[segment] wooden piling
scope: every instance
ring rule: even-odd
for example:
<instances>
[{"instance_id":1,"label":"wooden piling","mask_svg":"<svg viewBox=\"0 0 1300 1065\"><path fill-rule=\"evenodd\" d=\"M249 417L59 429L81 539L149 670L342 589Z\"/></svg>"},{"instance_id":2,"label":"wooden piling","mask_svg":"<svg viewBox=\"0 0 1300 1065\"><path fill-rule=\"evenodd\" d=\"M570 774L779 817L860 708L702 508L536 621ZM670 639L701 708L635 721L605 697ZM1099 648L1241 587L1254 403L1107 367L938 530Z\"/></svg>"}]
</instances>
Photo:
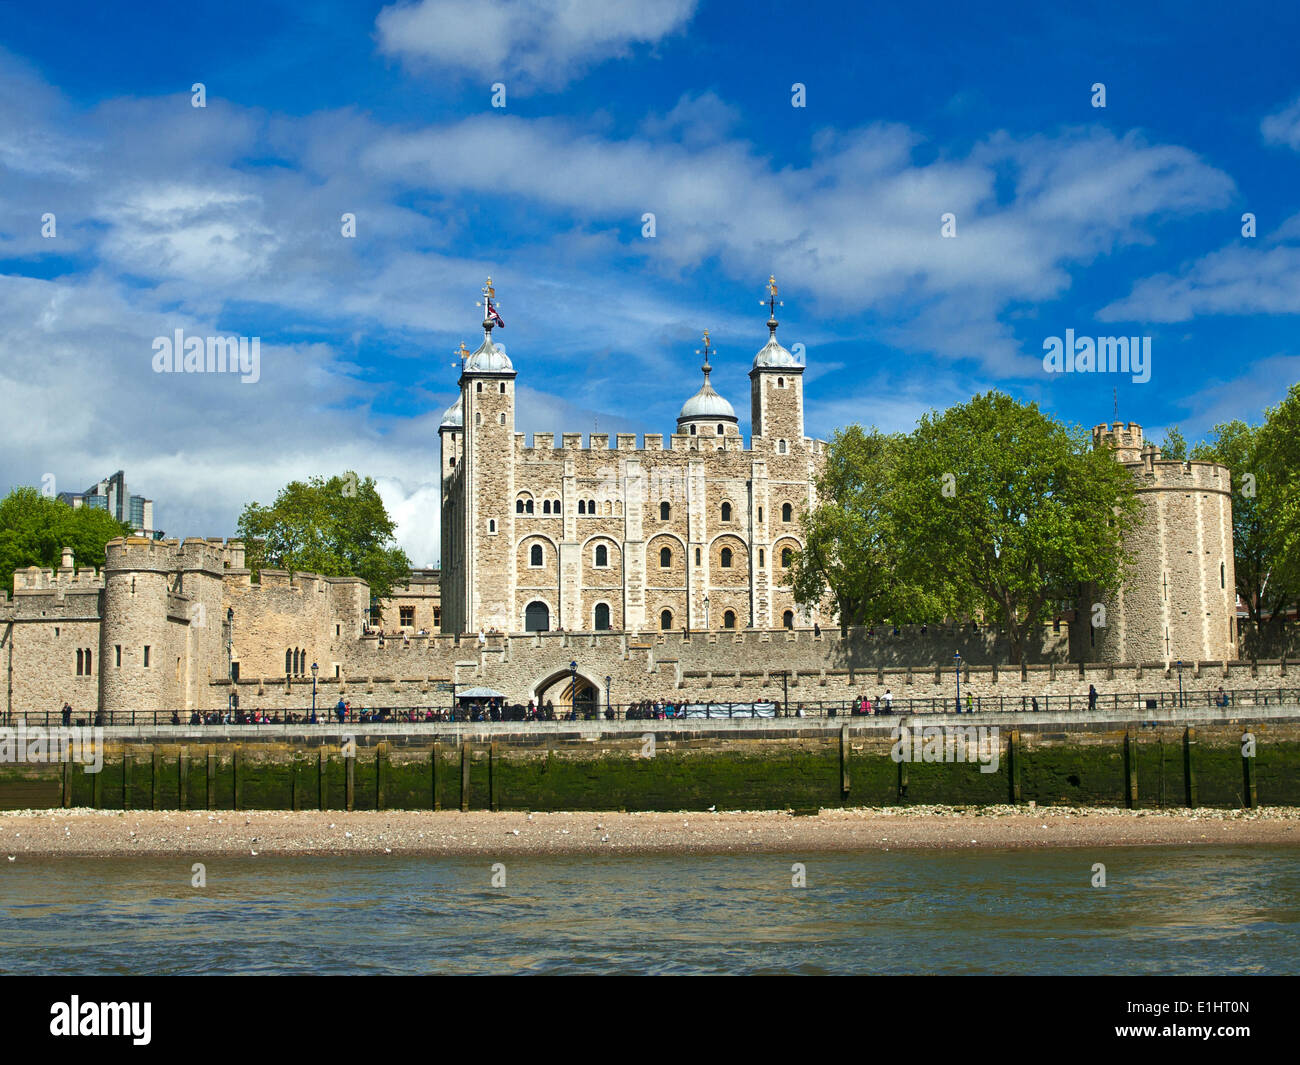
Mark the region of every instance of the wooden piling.
<instances>
[{"instance_id":1,"label":"wooden piling","mask_svg":"<svg viewBox=\"0 0 1300 1065\"><path fill-rule=\"evenodd\" d=\"M105 766L101 764L100 771L93 774L92 793L92 803L94 808L98 809L102 808L102 779ZM101 743L101 757L106 760L107 752Z\"/></svg>"},{"instance_id":2,"label":"wooden piling","mask_svg":"<svg viewBox=\"0 0 1300 1065\"><path fill-rule=\"evenodd\" d=\"M462 812L467 812L469 808L470 792L470 768L471 762L468 743L461 741L461 775L460 808Z\"/></svg>"},{"instance_id":3,"label":"wooden piling","mask_svg":"<svg viewBox=\"0 0 1300 1065\"><path fill-rule=\"evenodd\" d=\"M130 750L124 744L123 751L123 767L122 804L122 808L126 810L131 808L131 767Z\"/></svg>"},{"instance_id":4,"label":"wooden piling","mask_svg":"<svg viewBox=\"0 0 1300 1065\"><path fill-rule=\"evenodd\" d=\"M386 756L386 742L382 741L376 745L375 764L376 792L375 796L376 810L382 810L385 806L385 782Z\"/></svg>"},{"instance_id":5,"label":"wooden piling","mask_svg":"<svg viewBox=\"0 0 1300 1065\"><path fill-rule=\"evenodd\" d=\"M161 769L161 751L155 744L151 752L151 808L157 811L160 807Z\"/></svg>"},{"instance_id":6,"label":"wooden piling","mask_svg":"<svg viewBox=\"0 0 1300 1065\"><path fill-rule=\"evenodd\" d=\"M1195 729L1189 726L1184 729L1183 741L1184 791L1185 806L1189 808L1196 808L1198 804L1198 790L1196 781L1193 750L1195 742Z\"/></svg>"},{"instance_id":7,"label":"wooden piling","mask_svg":"<svg viewBox=\"0 0 1300 1065\"><path fill-rule=\"evenodd\" d=\"M66 809L71 807L71 772L72 762L70 757L65 757L62 762L62 783L61 806Z\"/></svg>"},{"instance_id":8,"label":"wooden piling","mask_svg":"<svg viewBox=\"0 0 1300 1065\"><path fill-rule=\"evenodd\" d=\"M442 748L440 743L435 742L432 746L430 775L431 779L431 804L434 811L441 811L441 805L439 783L440 764L442 759Z\"/></svg>"},{"instance_id":9,"label":"wooden piling","mask_svg":"<svg viewBox=\"0 0 1300 1065\"><path fill-rule=\"evenodd\" d=\"M355 747L344 756L345 766L345 809L350 812L354 809L355 791L355 768L356 758Z\"/></svg>"},{"instance_id":10,"label":"wooden piling","mask_svg":"<svg viewBox=\"0 0 1300 1065\"><path fill-rule=\"evenodd\" d=\"M179 749L177 768L178 794L178 810L185 811L188 807L187 793L188 789L188 748L182 745Z\"/></svg>"},{"instance_id":11,"label":"wooden piling","mask_svg":"<svg viewBox=\"0 0 1300 1065\"><path fill-rule=\"evenodd\" d=\"M206 762L206 807L210 810L215 809L216 769L217 770L215 750L211 746L207 749Z\"/></svg>"},{"instance_id":12,"label":"wooden piling","mask_svg":"<svg viewBox=\"0 0 1300 1065\"><path fill-rule=\"evenodd\" d=\"M897 778L897 801L901 803L905 801L907 797L908 787L908 762L905 757L896 762L898 767Z\"/></svg>"},{"instance_id":13,"label":"wooden piling","mask_svg":"<svg viewBox=\"0 0 1300 1065\"><path fill-rule=\"evenodd\" d=\"M1137 808L1138 800L1137 765L1136 760L1136 741L1131 729L1127 729L1124 736L1123 749L1123 755L1125 778L1125 786L1124 795L1126 808L1131 809Z\"/></svg>"},{"instance_id":14,"label":"wooden piling","mask_svg":"<svg viewBox=\"0 0 1300 1065\"><path fill-rule=\"evenodd\" d=\"M318 750L317 768L318 772L317 786L318 800L318 808L323 811L327 809L328 799L327 776L328 757L326 745L321 744Z\"/></svg>"},{"instance_id":15,"label":"wooden piling","mask_svg":"<svg viewBox=\"0 0 1300 1065\"><path fill-rule=\"evenodd\" d=\"M1018 730L1010 730L1008 737L1007 755L1008 763L1008 778L1009 800L1011 804L1019 804L1022 800L1020 763L1021 763L1020 735Z\"/></svg>"},{"instance_id":16,"label":"wooden piling","mask_svg":"<svg viewBox=\"0 0 1300 1065\"><path fill-rule=\"evenodd\" d=\"M240 747L236 745L232 751L232 775L233 779L232 792L232 809L240 810L240 771L242 759Z\"/></svg>"},{"instance_id":17,"label":"wooden piling","mask_svg":"<svg viewBox=\"0 0 1300 1065\"><path fill-rule=\"evenodd\" d=\"M1253 809L1257 807L1258 803L1255 769L1255 758L1253 753L1248 756L1243 749L1242 761L1243 783L1243 802L1246 808Z\"/></svg>"},{"instance_id":18,"label":"wooden piling","mask_svg":"<svg viewBox=\"0 0 1300 1065\"><path fill-rule=\"evenodd\" d=\"M489 782L489 809L494 812L498 810L498 750L496 741L491 741L489 745L489 760L488 764Z\"/></svg>"},{"instance_id":19,"label":"wooden piling","mask_svg":"<svg viewBox=\"0 0 1300 1065\"><path fill-rule=\"evenodd\" d=\"M851 752L848 725L841 725L839 751L840 773L840 797L842 802L848 799L850 792L850 756Z\"/></svg>"}]
</instances>

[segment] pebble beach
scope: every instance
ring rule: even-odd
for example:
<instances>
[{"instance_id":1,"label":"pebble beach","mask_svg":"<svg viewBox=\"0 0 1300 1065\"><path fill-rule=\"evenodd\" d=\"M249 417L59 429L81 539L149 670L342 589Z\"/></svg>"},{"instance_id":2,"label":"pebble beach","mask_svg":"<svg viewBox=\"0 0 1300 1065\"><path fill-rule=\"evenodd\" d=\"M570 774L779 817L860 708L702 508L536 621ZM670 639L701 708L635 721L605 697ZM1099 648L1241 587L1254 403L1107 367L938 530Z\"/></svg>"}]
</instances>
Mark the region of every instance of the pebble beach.
<instances>
[{"instance_id":1,"label":"pebble beach","mask_svg":"<svg viewBox=\"0 0 1300 1065\"><path fill-rule=\"evenodd\" d=\"M1245 844L1300 845L1300 808L1279 807L1250 810L1137 810L990 806L965 808L919 806L907 807L825 809L814 815L777 811L555 813L427 811L187 811L21 810L0 812L0 863L61 856L275 855L412 854L463 856L634 854L814 853L907 849L1035 848Z\"/></svg>"}]
</instances>

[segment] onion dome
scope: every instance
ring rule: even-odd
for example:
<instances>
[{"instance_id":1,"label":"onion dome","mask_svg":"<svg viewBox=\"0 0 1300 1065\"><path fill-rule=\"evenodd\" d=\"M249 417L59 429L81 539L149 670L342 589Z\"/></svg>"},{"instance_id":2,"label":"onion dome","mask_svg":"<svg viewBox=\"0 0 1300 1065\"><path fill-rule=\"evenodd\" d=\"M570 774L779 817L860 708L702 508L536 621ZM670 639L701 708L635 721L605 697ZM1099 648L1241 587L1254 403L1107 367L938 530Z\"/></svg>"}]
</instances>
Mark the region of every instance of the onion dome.
<instances>
[{"instance_id":1,"label":"onion dome","mask_svg":"<svg viewBox=\"0 0 1300 1065\"><path fill-rule=\"evenodd\" d=\"M495 289L489 276L482 291L483 299L481 304L484 309L484 318L483 322L484 338L479 348L469 355L464 364L463 373L487 373L514 372L513 365L502 347L495 344L492 339L492 329L497 325L504 327L504 323L498 311Z\"/></svg>"},{"instance_id":2,"label":"onion dome","mask_svg":"<svg viewBox=\"0 0 1300 1065\"><path fill-rule=\"evenodd\" d=\"M736 422L736 414L731 404L711 387L710 380L711 367L709 362L710 340L706 329L704 336L704 362L702 368L704 379L702 386L682 407L677 418L680 430L682 423L697 420L722 420Z\"/></svg>"},{"instance_id":3,"label":"onion dome","mask_svg":"<svg viewBox=\"0 0 1300 1065\"><path fill-rule=\"evenodd\" d=\"M773 368L802 369L801 365L790 352L776 338L776 330L779 324L775 317L775 307L780 304L777 298L777 287L774 276L770 276L768 286L768 299L762 302L768 303L770 311L769 319L767 323L770 333L769 340L756 355L753 364L755 369Z\"/></svg>"},{"instance_id":4,"label":"onion dome","mask_svg":"<svg viewBox=\"0 0 1300 1065\"><path fill-rule=\"evenodd\" d=\"M461 399L457 398L447 409L442 416L439 429L453 429L458 430L463 428L463 412Z\"/></svg>"}]
</instances>

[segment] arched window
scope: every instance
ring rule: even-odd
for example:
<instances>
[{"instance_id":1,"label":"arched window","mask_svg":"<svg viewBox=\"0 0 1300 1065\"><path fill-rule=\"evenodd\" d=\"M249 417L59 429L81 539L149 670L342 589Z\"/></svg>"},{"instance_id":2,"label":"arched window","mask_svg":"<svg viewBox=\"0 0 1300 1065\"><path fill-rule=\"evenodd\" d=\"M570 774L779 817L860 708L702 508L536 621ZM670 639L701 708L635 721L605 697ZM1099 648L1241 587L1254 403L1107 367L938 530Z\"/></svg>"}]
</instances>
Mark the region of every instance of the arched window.
<instances>
[{"instance_id":1,"label":"arched window","mask_svg":"<svg viewBox=\"0 0 1300 1065\"><path fill-rule=\"evenodd\" d=\"M525 503L525 512L528 514L534 514L534 504L532 500L528 499Z\"/></svg>"},{"instance_id":2,"label":"arched window","mask_svg":"<svg viewBox=\"0 0 1300 1065\"><path fill-rule=\"evenodd\" d=\"M524 501L522 498L516 500L516 514L524 514Z\"/></svg>"},{"instance_id":3,"label":"arched window","mask_svg":"<svg viewBox=\"0 0 1300 1065\"><path fill-rule=\"evenodd\" d=\"M525 630L530 632L541 631L549 631L549 607L543 602L534 602L527 605L525 612Z\"/></svg>"},{"instance_id":4,"label":"arched window","mask_svg":"<svg viewBox=\"0 0 1300 1065\"><path fill-rule=\"evenodd\" d=\"M597 506L595 500L588 500L587 507L587 513L590 515L597 515Z\"/></svg>"},{"instance_id":5,"label":"arched window","mask_svg":"<svg viewBox=\"0 0 1300 1065\"><path fill-rule=\"evenodd\" d=\"M610 630L610 609L608 604L600 603L596 605L594 613L594 628L599 631Z\"/></svg>"},{"instance_id":6,"label":"arched window","mask_svg":"<svg viewBox=\"0 0 1300 1065\"><path fill-rule=\"evenodd\" d=\"M691 424L689 428L690 430L690 435L696 435L697 430L695 425Z\"/></svg>"},{"instance_id":7,"label":"arched window","mask_svg":"<svg viewBox=\"0 0 1300 1065\"><path fill-rule=\"evenodd\" d=\"M669 503L665 501L660 504L660 521L666 521L670 520L671 511L671 507Z\"/></svg>"},{"instance_id":8,"label":"arched window","mask_svg":"<svg viewBox=\"0 0 1300 1065\"><path fill-rule=\"evenodd\" d=\"M505 394L506 390L505 382L499 382L499 394Z\"/></svg>"},{"instance_id":9,"label":"arched window","mask_svg":"<svg viewBox=\"0 0 1300 1065\"><path fill-rule=\"evenodd\" d=\"M83 651L79 648L76 652L76 675L79 676L83 675Z\"/></svg>"},{"instance_id":10,"label":"arched window","mask_svg":"<svg viewBox=\"0 0 1300 1065\"><path fill-rule=\"evenodd\" d=\"M783 568L791 567L793 558L791 549L787 547L782 549L781 556L781 564Z\"/></svg>"},{"instance_id":11,"label":"arched window","mask_svg":"<svg viewBox=\"0 0 1300 1065\"><path fill-rule=\"evenodd\" d=\"M734 629L736 626L736 616L734 612L729 610L724 613L723 620L723 627L727 629Z\"/></svg>"},{"instance_id":12,"label":"arched window","mask_svg":"<svg viewBox=\"0 0 1300 1065\"><path fill-rule=\"evenodd\" d=\"M495 519L489 519L488 532L493 534L497 532Z\"/></svg>"},{"instance_id":13,"label":"arched window","mask_svg":"<svg viewBox=\"0 0 1300 1065\"><path fill-rule=\"evenodd\" d=\"M724 435L724 428L723 424L719 423L716 428L716 435Z\"/></svg>"},{"instance_id":14,"label":"arched window","mask_svg":"<svg viewBox=\"0 0 1300 1065\"><path fill-rule=\"evenodd\" d=\"M557 515L561 513L561 507L559 499L552 501L552 513Z\"/></svg>"},{"instance_id":15,"label":"arched window","mask_svg":"<svg viewBox=\"0 0 1300 1065\"><path fill-rule=\"evenodd\" d=\"M721 505L721 521L726 522L730 522L732 517L732 505L728 502L723 502Z\"/></svg>"},{"instance_id":16,"label":"arched window","mask_svg":"<svg viewBox=\"0 0 1300 1065\"><path fill-rule=\"evenodd\" d=\"M720 563L722 568L731 568L733 555L731 548L725 547L721 549L720 558Z\"/></svg>"},{"instance_id":17,"label":"arched window","mask_svg":"<svg viewBox=\"0 0 1300 1065\"><path fill-rule=\"evenodd\" d=\"M476 392L482 393L483 389L483 383L480 381L476 383Z\"/></svg>"},{"instance_id":18,"label":"arched window","mask_svg":"<svg viewBox=\"0 0 1300 1065\"><path fill-rule=\"evenodd\" d=\"M482 413L478 411L475 415L475 425L482 425Z\"/></svg>"},{"instance_id":19,"label":"arched window","mask_svg":"<svg viewBox=\"0 0 1300 1065\"><path fill-rule=\"evenodd\" d=\"M540 567L544 565L543 549L540 544L533 544L530 549L530 566L535 567Z\"/></svg>"},{"instance_id":20,"label":"arched window","mask_svg":"<svg viewBox=\"0 0 1300 1065\"><path fill-rule=\"evenodd\" d=\"M90 649L86 649L84 652L84 656L85 674L88 676L92 674L92 653Z\"/></svg>"},{"instance_id":21,"label":"arched window","mask_svg":"<svg viewBox=\"0 0 1300 1065\"><path fill-rule=\"evenodd\" d=\"M785 440L780 440L778 443L778 454L787 454L787 445Z\"/></svg>"},{"instance_id":22,"label":"arched window","mask_svg":"<svg viewBox=\"0 0 1300 1065\"><path fill-rule=\"evenodd\" d=\"M764 567L765 563L765 553L763 548L759 548L759 553L758 564L760 569Z\"/></svg>"},{"instance_id":23,"label":"arched window","mask_svg":"<svg viewBox=\"0 0 1300 1065\"><path fill-rule=\"evenodd\" d=\"M666 609L661 612L660 618L661 630L666 631L672 629L672 612Z\"/></svg>"},{"instance_id":24,"label":"arched window","mask_svg":"<svg viewBox=\"0 0 1300 1065\"><path fill-rule=\"evenodd\" d=\"M608 547L602 543L595 546L594 561L595 567L608 567Z\"/></svg>"},{"instance_id":25,"label":"arched window","mask_svg":"<svg viewBox=\"0 0 1300 1065\"><path fill-rule=\"evenodd\" d=\"M660 564L661 568L667 568L671 567L672 561L672 552L670 548L665 547L660 550Z\"/></svg>"},{"instance_id":26,"label":"arched window","mask_svg":"<svg viewBox=\"0 0 1300 1065\"><path fill-rule=\"evenodd\" d=\"M285 674L289 676L292 672L292 650L286 650L285 655Z\"/></svg>"},{"instance_id":27,"label":"arched window","mask_svg":"<svg viewBox=\"0 0 1300 1065\"><path fill-rule=\"evenodd\" d=\"M543 503L543 514L550 514L550 501L546 499Z\"/></svg>"},{"instance_id":28,"label":"arched window","mask_svg":"<svg viewBox=\"0 0 1300 1065\"><path fill-rule=\"evenodd\" d=\"M789 502L782 505L782 522L789 523L792 519L792 506Z\"/></svg>"},{"instance_id":29,"label":"arched window","mask_svg":"<svg viewBox=\"0 0 1300 1065\"><path fill-rule=\"evenodd\" d=\"M794 616L792 611L788 610L784 612L783 619L783 626L787 629L792 629L794 625Z\"/></svg>"},{"instance_id":30,"label":"arched window","mask_svg":"<svg viewBox=\"0 0 1300 1065\"><path fill-rule=\"evenodd\" d=\"M586 504L585 500L578 500L578 515L586 515Z\"/></svg>"},{"instance_id":31,"label":"arched window","mask_svg":"<svg viewBox=\"0 0 1300 1065\"><path fill-rule=\"evenodd\" d=\"M784 388L784 377L778 377L777 382L777 388Z\"/></svg>"}]
</instances>

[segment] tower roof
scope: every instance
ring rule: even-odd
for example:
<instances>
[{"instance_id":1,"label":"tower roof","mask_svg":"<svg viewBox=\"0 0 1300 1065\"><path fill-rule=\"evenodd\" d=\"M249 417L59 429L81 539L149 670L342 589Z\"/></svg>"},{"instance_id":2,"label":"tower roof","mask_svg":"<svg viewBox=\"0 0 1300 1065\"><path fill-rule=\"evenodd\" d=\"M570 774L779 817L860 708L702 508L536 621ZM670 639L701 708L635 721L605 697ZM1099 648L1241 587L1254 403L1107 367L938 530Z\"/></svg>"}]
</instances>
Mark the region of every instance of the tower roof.
<instances>
[{"instance_id":1,"label":"tower roof","mask_svg":"<svg viewBox=\"0 0 1300 1065\"><path fill-rule=\"evenodd\" d=\"M445 411L440 422L439 429L463 429L463 413L461 401L458 397Z\"/></svg>"},{"instance_id":2,"label":"tower roof","mask_svg":"<svg viewBox=\"0 0 1300 1065\"><path fill-rule=\"evenodd\" d=\"M736 414L731 404L711 387L710 380L711 367L709 360L711 342L707 329L704 334L704 362L701 368L704 376L702 387L682 406L677 419L679 424L683 422L697 419L706 420L725 420L736 421Z\"/></svg>"},{"instance_id":3,"label":"tower roof","mask_svg":"<svg viewBox=\"0 0 1300 1065\"><path fill-rule=\"evenodd\" d=\"M492 339L492 329L498 325L504 328L504 323L499 314L492 280L489 276L482 290L483 298L481 305L484 309L484 319L482 323L484 331L484 339L478 348L465 359L462 373L491 373L514 372L514 368L503 347L495 344Z\"/></svg>"},{"instance_id":4,"label":"tower roof","mask_svg":"<svg viewBox=\"0 0 1300 1065\"><path fill-rule=\"evenodd\" d=\"M775 316L775 307L782 304L777 299L778 287L772 274L768 283L768 299L762 302L768 303L770 312L767 324L770 332L769 340L756 355L753 363L754 369L781 368L799 370L804 369L791 353L776 338L776 331L779 324Z\"/></svg>"}]
</instances>

